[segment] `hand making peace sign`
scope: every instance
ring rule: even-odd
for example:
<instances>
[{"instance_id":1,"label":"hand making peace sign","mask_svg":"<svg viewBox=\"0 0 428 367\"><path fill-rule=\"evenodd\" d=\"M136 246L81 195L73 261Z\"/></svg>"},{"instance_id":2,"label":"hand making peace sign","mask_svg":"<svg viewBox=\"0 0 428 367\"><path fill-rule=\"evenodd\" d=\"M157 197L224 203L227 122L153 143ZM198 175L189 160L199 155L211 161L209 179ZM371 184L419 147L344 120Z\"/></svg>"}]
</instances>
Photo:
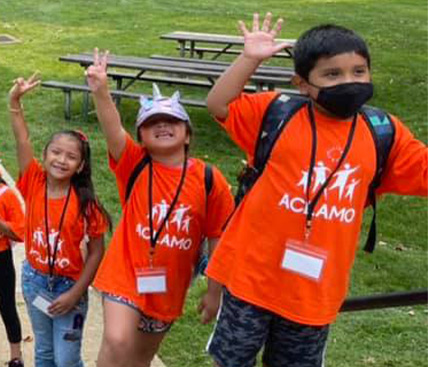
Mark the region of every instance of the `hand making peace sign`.
<instances>
[{"instance_id":1,"label":"hand making peace sign","mask_svg":"<svg viewBox=\"0 0 428 367\"><path fill-rule=\"evenodd\" d=\"M19 101L22 96L29 91L30 91L40 84L39 73L35 72L30 78L26 80L22 77L20 77L14 80L13 85L9 92L9 98L12 100Z\"/></svg>"},{"instance_id":2,"label":"hand making peace sign","mask_svg":"<svg viewBox=\"0 0 428 367\"><path fill-rule=\"evenodd\" d=\"M107 64L107 59L110 51L106 51L104 54L100 54L98 48L94 48L94 61L93 65L89 66L85 73L86 75L88 84L92 92L95 93L103 89L108 89Z\"/></svg>"}]
</instances>

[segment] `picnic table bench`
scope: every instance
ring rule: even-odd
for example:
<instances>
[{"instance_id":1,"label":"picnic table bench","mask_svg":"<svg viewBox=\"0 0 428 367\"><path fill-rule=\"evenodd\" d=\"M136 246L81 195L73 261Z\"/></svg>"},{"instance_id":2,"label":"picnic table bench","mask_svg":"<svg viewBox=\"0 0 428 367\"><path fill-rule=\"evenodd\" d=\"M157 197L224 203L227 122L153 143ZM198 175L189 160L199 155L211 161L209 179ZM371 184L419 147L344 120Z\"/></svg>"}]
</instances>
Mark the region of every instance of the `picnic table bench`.
<instances>
[{"instance_id":1,"label":"picnic table bench","mask_svg":"<svg viewBox=\"0 0 428 367\"><path fill-rule=\"evenodd\" d=\"M64 115L67 122L71 119L71 105L72 99L71 95L72 91L78 91L83 92L89 94L90 92L89 86L57 81L43 81L41 84L43 87L57 89L61 89L64 93L65 98L64 109ZM124 97L138 100L141 96L152 97L145 94L139 93L135 93L127 91L121 90L110 90L110 94L115 98L119 97L120 98ZM180 99L183 104L195 107L205 107L206 105L204 101L201 101L189 99ZM83 112L84 117L87 118L88 113L87 104L86 108Z\"/></svg>"},{"instance_id":2,"label":"picnic table bench","mask_svg":"<svg viewBox=\"0 0 428 367\"><path fill-rule=\"evenodd\" d=\"M223 55L232 54L236 55L242 53L242 47L244 44L244 38L241 36L192 32L176 31L159 36L161 39L177 41L179 45L178 47L181 57L186 56L186 51L192 59L196 54L199 58L203 58L204 53L209 53L214 54L212 58L214 60ZM285 42L289 43L291 47L274 55L274 57L287 58L292 58L292 47L295 43L295 39L276 39L280 43ZM222 47L213 47L213 45L220 46Z\"/></svg>"}]
</instances>

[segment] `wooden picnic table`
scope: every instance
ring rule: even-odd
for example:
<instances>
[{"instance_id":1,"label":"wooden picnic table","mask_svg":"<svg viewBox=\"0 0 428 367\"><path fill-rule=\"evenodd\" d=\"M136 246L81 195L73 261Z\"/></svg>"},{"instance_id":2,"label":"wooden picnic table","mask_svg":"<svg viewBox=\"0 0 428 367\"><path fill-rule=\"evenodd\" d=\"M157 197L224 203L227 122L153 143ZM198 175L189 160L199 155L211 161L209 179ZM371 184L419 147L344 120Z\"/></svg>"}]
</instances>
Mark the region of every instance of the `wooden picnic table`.
<instances>
[{"instance_id":1,"label":"wooden picnic table","mask_svg":"<svg viewBox=\"0 0 428 367\"><path fill-rule=\"evenodd\" d=\"M226 69L230 65L227 63L197 62L187 59L175 58L177 59L153 58L144 58L132 56L127 56L109 55L107 63L109 67L133 70L136 71L133 80L131 79L126 86L120 89L125 90L136 81L140 79L145 80L141 76L152 73L157 73L178 75L183 78L193 77L206 79L212 84ZM294 73L292 68L267 66L260 66L250 78L250 82L255 85L257 90L262 90L266 88L272 90L279 86L289 86ZM72 54L60 57L60 61L67 62L77 63L86 68L93 63L93 55L90 53L82 53L78 54Z\"/></svg>"},{"instance_id":2,"label":"wooden picnic table","mask_svg":"<svg viewBox=\"0 0 428 367\"><path fill-rule=\"evenodd\" d=\"M116 82L116 88L110 91L119 108L121 98L137 99L142 94L137 91L128 91L129 87L137 81L165 83L171 85L178 85L202 88L210 88L231 63L227 62L155 55L149 58L132 56L123 56L110 54L107 61L108 69L107 76ZM294 72L292 68L261 65L251 77L249 83L243 88L247 92L280 89L282 93L293 94L299 93L294 89L289 89ZM63 90L65 96L64 113L66 120L71 119L71 100L72 92L78 92L83 93L82 115L86 122L89 111L89 95L90 91L85 77L84 85L60 81L43 81L42 86L47 88ZM70 54L58 58L63 62L76 63L86 68L93 64L93 53ZM205 99L185 99L181 101L187 105L199 107L205 106Z\"/></svg>"},{"instance_id":3,"label":"wooden picnic table","mask_svg":"<svg viewBox=\"0 0 428 367\"><path fill-rule=\"evenodd\" d=\"M244 44L244 38L241 36L218 34L177 31L166 34L160 36L161 39L177 41L179 45L180 56L182 57L186 56L186 52L189 52L189 55L192 59L196 55L203 59L203 53L213 53L214 55L211 59L216 59L222 55L231 54L240 54L242 51L242 47ZM278 44L284 42L289 43L291 47L274 55L273 57L292 58L292 47L297 42L293 39L277 39ZM219 48L212 47L213 45L222 46ZM200 44L209 45L211 46L203 46Z\"/></svg>"}]
</instances>

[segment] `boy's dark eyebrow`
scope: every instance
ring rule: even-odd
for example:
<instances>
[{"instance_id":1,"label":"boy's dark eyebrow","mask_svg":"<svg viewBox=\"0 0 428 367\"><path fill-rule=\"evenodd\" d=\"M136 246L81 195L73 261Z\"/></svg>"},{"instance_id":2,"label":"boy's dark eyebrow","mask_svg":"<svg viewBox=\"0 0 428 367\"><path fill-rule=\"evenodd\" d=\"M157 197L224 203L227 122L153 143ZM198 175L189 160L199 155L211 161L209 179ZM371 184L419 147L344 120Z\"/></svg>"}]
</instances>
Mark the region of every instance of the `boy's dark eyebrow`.
<instances>
[{"instance_id":1,"label":"boy's dark eyebrow","mask_svg":"<svg viewBox=\"0 0 428 367\"><path fill-rule=\"evenodd\" d=\"M328 72L341 70L341 68L339 67L325 67L327 68L323 68L322 67L321 72Z\"/></svg>"},{"instance_id":2,"label":"boy's dark eyebrow","mask_svg":"<svg viewBox=\"0 0 428 367\"><path fill-rule=\"evenodd\" d=\"M321 72L326 72L337 71L343 69L340 67L326 67L321 69ZM368 68L368 66L365 62L364 64L355 65L354 64L353 69L360 68Z\"/></svg>"}]
</instances>

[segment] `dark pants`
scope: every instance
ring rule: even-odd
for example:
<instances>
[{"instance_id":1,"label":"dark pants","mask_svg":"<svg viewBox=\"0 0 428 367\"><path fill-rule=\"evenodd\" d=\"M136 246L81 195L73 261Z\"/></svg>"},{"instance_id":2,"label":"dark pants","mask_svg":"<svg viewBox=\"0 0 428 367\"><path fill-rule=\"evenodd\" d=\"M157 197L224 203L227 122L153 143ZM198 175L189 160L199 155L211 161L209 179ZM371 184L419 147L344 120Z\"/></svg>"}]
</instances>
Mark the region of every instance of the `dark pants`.
<instances>
[{"instance_id":1,"label":"dark pants","mask_svg":"<svg viewBox=\"0 0 428 367\"><path fill-rule=\"evenodd\" d=\"M22 338L20 321L17 312L15 294L15 285L16 281L15 270L13 263L12 251L10 249L0 252L0 314L5 325L9 343L17 343L21 342Z\"/></svg>"}]
</instances>

